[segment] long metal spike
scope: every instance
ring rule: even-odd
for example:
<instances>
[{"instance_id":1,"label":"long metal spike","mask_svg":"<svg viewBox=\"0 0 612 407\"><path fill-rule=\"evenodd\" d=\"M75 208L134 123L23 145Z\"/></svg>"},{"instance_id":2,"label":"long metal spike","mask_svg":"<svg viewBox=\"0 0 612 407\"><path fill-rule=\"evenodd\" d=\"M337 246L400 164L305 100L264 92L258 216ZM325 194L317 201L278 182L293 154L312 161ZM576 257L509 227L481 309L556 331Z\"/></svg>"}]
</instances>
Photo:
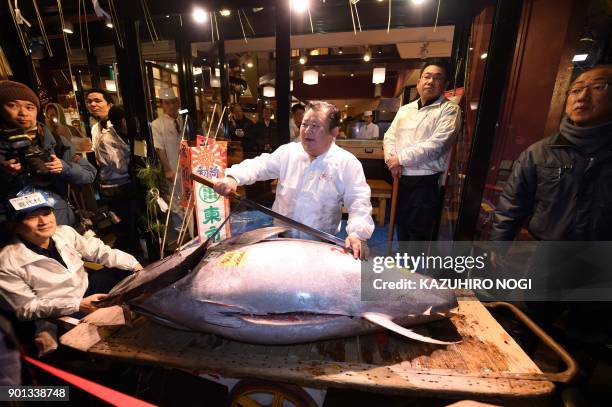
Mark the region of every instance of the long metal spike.
<instances>
[{"instance_id":1,"label":"long metal spike","mask_svg":"<svg viewBox=\"0 0 612 407\"><path fill-rule=\"evenodd\" d=\"M239 20L240 25L243 35L245 42L245 43L249 43L248 42L244 28L240 12L240 10L239 9L237 14L239 19Z\"/></svg>"},{"instance_id":2,"label":"long metal spike","mask_svg":"<svg viewBox=\"0 0 612 407\"><path fill-rule=\"evenodd\" d=\"M354 31L354 35L356 35L357 34L355 22L353 11L352 3L351 0L348 0L349 6L350 9L352 22Z\"/></svg>"},{"instance_id":3,"label":"long metal spike","mask_svg":"<svg viewBox=\"0 0 612 407\"><path fill-rule=\"evenodd\" d=\"M242 12L242 13L251 31L253 36L256 36L255 30L254 30L246 13L243 9Z\"/></svg>"},{"instance_id":4,"label":"long metal spike","mask_svg":"<svg viewBox=\"0 0 612 407\"><path fill-rule=\"evenodd\" d=\"M211 29L211 40L213 44L215 41L214 36L214 32L213 21L212 12L209 12L209 21Z\"/></svg>"},{"instance_id":5,"label":"long metal spike","mask_svg":"<svg viewBox=\"0 0 612 407\"><path fill-rule=\"evenodd\" d=\"M150 10L148 3L148 0L144 0L145 11L148 18L149 19L152 30L155 37L156 41L159 41L159 37L156 29L154 21L151 15Z\"/></svg>"},{"instance_id":6,"label":"long metal spike","mask_svg":"<svg viewBox=\"0 0 612 407\"><path fill-rule=\"evenodd\" d=\"M66 50L66 56L69 73L69 77L70 87L74 93L74 89L72 79L73 78L71 58L71 52L68 40L67 35L63 30L64 24L64 18L62 5L61 0L57 0L58 10L60 18L61 28L60 28L64 38L64 42ZM79 111L79 106L77 97L75 101L77 111Z\"/></svg>"},{"instance_id":7,"label":"long metal spike","mask_svg":"<svg viewBox=\"0 0 612 407\"><path fill-rule=\"evenodd\" d=\"M388 8L388 21L387 30L387 34L390 32L391 18L392 0L388 0L389 7Z\"/></svg>"},{"instance_id":8,"label":"long metal spike","mask_svg":"<svg viewBox=\"0 0 612 407\"><path fill-rule=\"evenodd\" d=\"M109 9L111 14L111 18L113 21L114 29L117 39L118 45L122 48L124 48L119 22L115 7L114 2L113 0L109 0Z\"/></svg>"},{"instance_id":9,"label":"long metal spike","mask_svg":"<svg viewBox=\"0 0 612 407\"><path fill-rule=\"evenodd\" d=\"M78 0L78 11L79 29L79 33L81 49L84 49L83 37L82 30L82 10L81 8L82 4L82 0ZM63 31L63 26L62 28L62 33Z\"/></svg>"},{"instance_id":10,"label":"long metal spike","mask_svg":"<svg viewBox=\"0 0 612 407\"><path fill-rule=\"evenodd\" d=\"M314 34L314 30L313 25L311 14L310 8L308 5L307 10L308 14L311 28L311 33Z\"/></svg>"},{"instance_id":11,"label":"long metal spike","mask_svg":"<svg viewBox=\"0 0 612 407\"><path fill-rule=\"evenodd\" d=\"M37 18L41 31L48 53L50 57L53 57L53 53L48 39L43 21L38 7L37 0L32 0L35 10Z\"/></svg>"},{"instance_id":12,"label":"long metal spike","mask_svg":"<svg viewBox=\"0 0 612 407\"><path fill-rule=\"evenodd\" d=\"M29 56L29 51L25 41L25 38L22 31L20 26L17 21L17 17L15 11L11 2L11 0L7 0L9 5L9 9L18 34L19 40L21 44L23 50L26 56Z\"/></svg>"},{"instance_id":13,"label":"long metal spike","mask_svg":"<svg viewBox=\"0 0 612 407\"><path fill-rule=\"evenodd\" d=\"M215 24L215 28L218 42L220 39L218 24L216 16L216 12L213 12L214 22Z\"/></svg>"},{"instance_id":14,"label":"long metal spike","mask_svg":"<svg viewBox=\"0 0 612 407\"><path fill-rule=\"evenodd\" d=\"M87 1L83 0L83 14L85 22L86 34L87 40L88 52L91 53L90 37L89 34L87 16L86 6L86 2Z\"/></svg>"},{"instance_id":15,"label":"long metal spike","mask_svg":"<svg viewBox=\"0 0 612 407\"><path fill-rule=\"evenodd\" d=\"M438 23L438 19L440 8L441 0L438 0L438 3L436 15L434 27L434 32L436 32L437 25Z\"/></svg>"},{"instance_id":16,"label":"long metal spike","mask_svg":"<svg viewBox=\"0 0 612 407\"><path fill-rule=\"evenodd\" d=\"M154 46L156 42L153 36L152 30L151 29L149 20L145 9L144 0L140 0L141 8L143 12L145 23L150 36L151 40L153 42Z\"/></svg>"},{"instance_id":17,"label":"long metal spike","mask_svg":"<svg viewBox=\"0 0 612 407\"><path fill-rule=\"evenodd\" d=\"M360 22L359 14L358 12L357 3L354 4L355 11L355 15L356 15L359 28L359 31L362 32L362 28Z\"/></svg>"}]
</instances>

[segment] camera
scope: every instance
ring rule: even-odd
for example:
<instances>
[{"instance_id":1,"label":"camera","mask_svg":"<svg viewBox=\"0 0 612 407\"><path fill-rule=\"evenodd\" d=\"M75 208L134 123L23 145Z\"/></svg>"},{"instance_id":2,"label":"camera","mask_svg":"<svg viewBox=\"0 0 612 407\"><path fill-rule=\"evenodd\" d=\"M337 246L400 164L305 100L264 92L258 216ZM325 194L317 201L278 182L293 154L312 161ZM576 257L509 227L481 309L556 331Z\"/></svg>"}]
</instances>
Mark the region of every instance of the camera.
<instances>
[{"instance_id":1,"label":"camera","mask_svg":"<svg viewBox=\"0 0 612 407\"><path fill-rule=\"evenodd\" d=\"M25 173L33 178L33 183L39 185L47 185L51 183L51 178L47 169L44 164L51 161L51 154L45 149L34 143L35 135L19 133L14 133L5 135L5 139L10 147L10 150L7 159L11 159L16 158L21 164Z\"/></svg>"}]
</instances>

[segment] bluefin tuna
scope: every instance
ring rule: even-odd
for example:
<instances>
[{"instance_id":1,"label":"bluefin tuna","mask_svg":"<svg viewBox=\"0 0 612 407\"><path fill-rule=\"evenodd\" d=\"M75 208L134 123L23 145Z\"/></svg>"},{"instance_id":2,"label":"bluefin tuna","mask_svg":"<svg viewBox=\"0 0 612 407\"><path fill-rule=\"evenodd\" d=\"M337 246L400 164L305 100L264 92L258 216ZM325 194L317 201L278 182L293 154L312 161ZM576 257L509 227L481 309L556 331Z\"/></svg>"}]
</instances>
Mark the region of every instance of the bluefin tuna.
<instances>
[{"instance_id":1,"label":"bluefin tuna","mask_svg":"<svg viewBox=\"0 0 612 407\"><path fill-rule=\"evenodd\" d=\"M336 245L315 241L271 237L285 230L279 226L255 230L204 249L200 247L162 261L129 277L114 288L104 302L108 305L127 302L134 311L147 315L159 322L177 328L212 333L239 341L261 344L289 344L360 335L383 329L388 329L412 339L438 344L454 343L425 337L407 328L425 322L450 316L451 310L457 306L456 297L451 290L421 290L402 291L383 301L361 301L361 262ZM409 277L416 280L428 278L415 272ZM194 268L193 264L198 256L202 258Z\"/></svg>"}]
</instances>

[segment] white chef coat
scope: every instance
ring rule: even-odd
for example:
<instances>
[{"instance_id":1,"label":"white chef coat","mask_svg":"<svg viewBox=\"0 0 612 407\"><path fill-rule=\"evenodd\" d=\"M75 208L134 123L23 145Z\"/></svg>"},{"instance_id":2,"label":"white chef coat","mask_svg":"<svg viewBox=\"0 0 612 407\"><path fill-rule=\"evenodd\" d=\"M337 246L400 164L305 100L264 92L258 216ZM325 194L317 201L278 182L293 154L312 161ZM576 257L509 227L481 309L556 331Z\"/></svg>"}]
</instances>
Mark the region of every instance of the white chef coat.
<instances>
[{"instance_id":1,"label":"white chef coat","mask_svg":"<svg viewBox=\"0 0 612 407\"><path fill-rule=\"evenodd\" d=\"M385 161L393 151L396 154L402 166L402 175L410 176L423 175L430 175L446 171L448 167L448 161L452 145L461 123L460 107L446 98L442 95L435 102L419 109L417 100L400 108L391 125L385 134L383 144Z\"/></svg>"},{"instance_id":2,"label":"white chef coat","mask_svg":"<svg viewBox=\"0 0 612 407\"><path fill-rule=\"evenodd\" d=\"M355 137L357 139L378 139L379 135L379 128L376 124L372 123L371 123L361 127L361 128L357 133Z\"/></svg>"},{"instance_id":3,"label":"white chef coat","mask_svg":"<svg viewBox=\"0 0 612 407\"><path fill-rule=\"evenodd\" d=\"M239 185L250 185L257 181L279 179L273 209L281 214L312 227L334 235L340 231L342 212L342 206L346 207L349 215L346 230L348 235L352 234L363 240L370 239L375 226L371 216L372 209L370 200L371 190L366 181L361 163L355 156L333 144L328 151L311 161L309 156L304 150L302 144L293 142L283 145L270 154L263 154L253 159L246 160L226 170L226 175L235 178ZM309 234L290 232L293 237L313 239Z\"/></svg>"},{"instance_id":4,"label":"white chef coat","mask_svg":"<svg viewBox=\"0 0 612 407\"><path fill-rule=\"evenodd\" d=\"M181 135L176 129L175 120L168 115L164 113L151 123L154 146L157 149L163 149L165 152L170 166L173 172L176 171L178 160L178 156L180 147ZM179 115L176 120L178 121L179 129L182 129L183 124L182 117Z\"/></svg>"},{"instance_id":5,"label":"white chef coat","mask_svg":"<svg viewBox=\"0 0 612 407\"><path fill-rule=\"evenodd\" d=\"M88 277L83 260L97 262L109 267L131 270L139 263L133 256L119 250L111 248L95 237L85 238L70 226L58 226L52 238L57 249L67 267L56 260L36 253L29 249L17 238L0 251L0 299L12 308L19 319L24 320L47 318L71 314L79 310L79 306L88 286Z\"/></svg>"},{"instance_id":6,"label":"white chef coat","mask_svg":"<svg viewBox=\"0 0 612 407\"><path fill-rule=\"evenodd\" d=\"M300 130L293 119L294 118L290 118L290 141L294 142L296 141L300 141Z\"/></svg>"}]
</instances>

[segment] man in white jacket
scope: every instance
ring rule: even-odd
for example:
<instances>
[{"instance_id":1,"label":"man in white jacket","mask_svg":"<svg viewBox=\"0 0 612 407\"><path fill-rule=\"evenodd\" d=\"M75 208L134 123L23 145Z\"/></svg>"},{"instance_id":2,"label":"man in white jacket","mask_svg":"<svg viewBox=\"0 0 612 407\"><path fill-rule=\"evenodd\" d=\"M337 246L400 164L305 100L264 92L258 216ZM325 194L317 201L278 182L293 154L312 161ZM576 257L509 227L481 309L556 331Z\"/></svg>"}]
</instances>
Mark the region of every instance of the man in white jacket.
<instances>
[{"instance_id":1,"label":"man in white jacket","mask_svg":"<svg viewBox=\"0 0 612 407\"><path fill-rule=\"evenodd\" d=\"M417 82L418 99L400 108L384 137L383 141L385 162L393 176L400 176L397 213L398 241L426 241L432 239L433 229L440 212L441 204L439 182L441 174L447 170L451 148L460 125L460 107L444 97L444 91L448 85L448 70L442 65L429 63L425 65Z\"/></svg>"},{"instance_id":2,"label":"man in white jacket","mask_svg":"<svg viewBox=\"0 0 612 407\"><path fill-rule=\"evenodd\" d=\"M279 179L273 209L279 213L305 224L332 234L339 233L343 206L347 208L348 214L346 247L352 249L354 256L358 259L361 249L361 242L370 238L374 229L374 223L371 216L370 188L366 181L362 166L358 159L349 152L338 147L334 142L339 130L339 113L336 107L324 102L316 102L309 106L302 122L300 131L301 143L289 143L281 146L270 154L264 154L231 167L225 172L226 177L215 181L214 190L223 196L236 191L238 185L250 185L257 181ZM292 232L293 237L310 238L309 235Z\"/></svg>"},{"instance_id":3,"label":"man in white jacket","mask_svg":"<svg viewBox=\"0 0 612 407\"><path fill-rule=\"evenodd\" d=\"M102 299L109 290L120 280L132 272L142 269L138 261L131 255L109 247L97 238L82 236L69 226L57 226L52 207L43 194L38 192L9 200L8 210L14 235L12 241L0 251L0 302L14 311L18 319L26 321L68 315L78 312L88 313L96 309L93 302ZM83 260L100 263L107 267L121 269L85 272Z\"/></svg>"}]
</instances>

